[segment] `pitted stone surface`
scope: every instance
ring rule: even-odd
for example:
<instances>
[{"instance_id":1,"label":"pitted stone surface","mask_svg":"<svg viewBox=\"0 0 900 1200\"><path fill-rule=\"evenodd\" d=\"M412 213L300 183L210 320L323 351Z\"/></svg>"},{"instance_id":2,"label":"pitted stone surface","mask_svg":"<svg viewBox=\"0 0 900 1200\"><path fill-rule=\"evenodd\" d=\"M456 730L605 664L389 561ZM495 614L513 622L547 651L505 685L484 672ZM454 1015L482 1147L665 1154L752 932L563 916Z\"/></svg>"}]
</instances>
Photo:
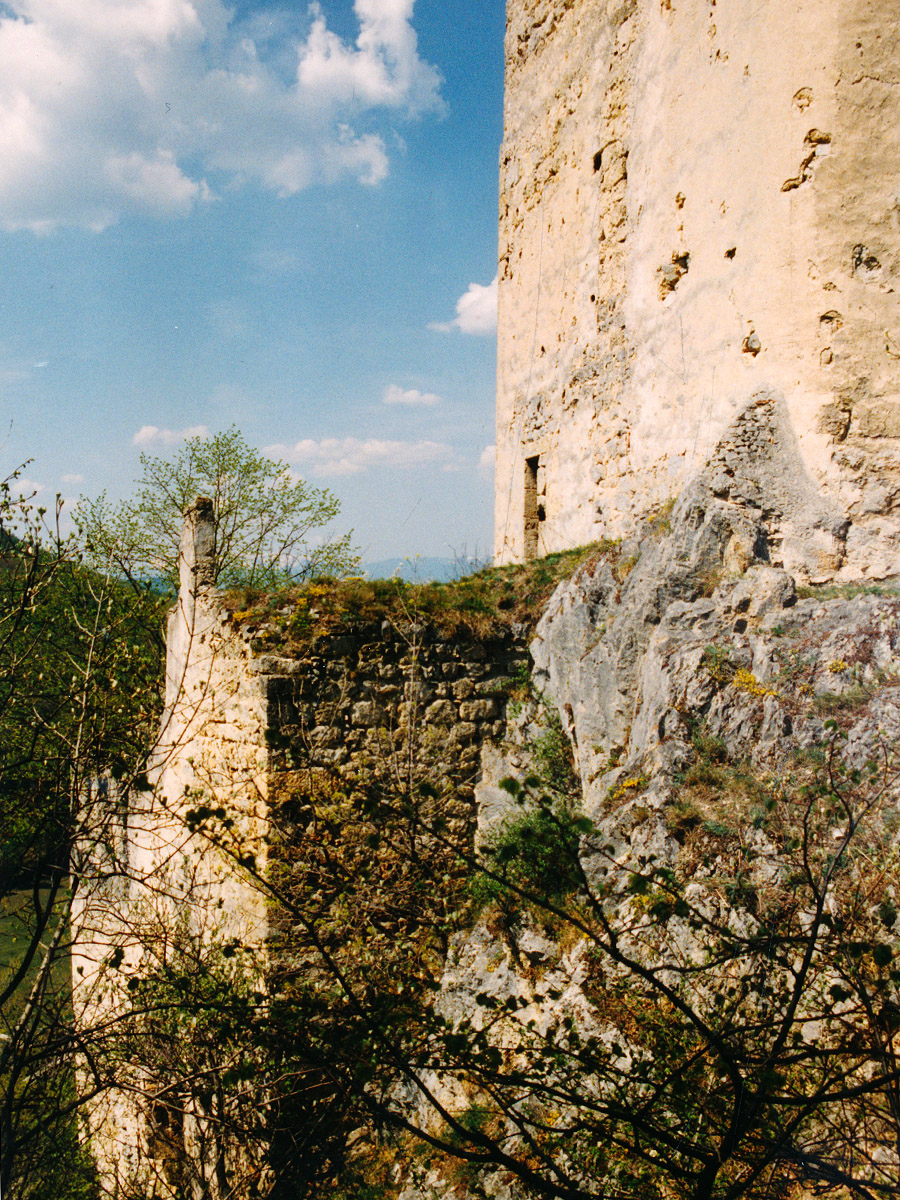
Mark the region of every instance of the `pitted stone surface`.
<instances>
[{"instance_id":1,"label":"pitted stone surface","mask_svg":"<svg viewBox=\"0 0 900 1200\"><path fill-rule=\"evenodd\" d=\"M510 0L508 7L504 142L501 155L498 399L495 551L503 561L629 533L643 514L681 492L708 459L717 460L713 488L723 498L733 486L732 449L751 432L734 424L754 396L764 391L783 403L781 445L791 447L791 466L774 471L783 514L781 564L801 581L896 574L900 537L900 327L897 320L900 244L896 181L900 166L900 26L894 5L883 0L736 0L718 6L645 0Z\"/></svg>"}]
</instances>

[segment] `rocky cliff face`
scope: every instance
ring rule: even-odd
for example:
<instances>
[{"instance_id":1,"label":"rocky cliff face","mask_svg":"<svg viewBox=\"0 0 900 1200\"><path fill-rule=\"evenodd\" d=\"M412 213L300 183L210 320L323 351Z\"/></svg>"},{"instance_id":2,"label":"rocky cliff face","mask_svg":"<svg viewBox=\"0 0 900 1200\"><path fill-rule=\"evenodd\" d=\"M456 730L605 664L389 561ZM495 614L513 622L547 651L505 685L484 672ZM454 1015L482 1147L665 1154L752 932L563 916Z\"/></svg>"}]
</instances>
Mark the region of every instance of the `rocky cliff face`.
<instances>
[{"instance_id":1,"label":"rocky cliff face","mask_svg":"<svg viewBox=\"0 0 900 1200\"><path fill-rule=\"evenodd\" d=\"M802 478L779 475L777 435L768 457L719 454L679 501L631 540L607 547L556 590L532 641L534 697L509 724L504 743L483 756L484 775L477 791L482 845L521 818L508 779L527 781L537 770L534 749L551 709L569 736L584 810L594 829L580 841L581 898L562 902L553 891L543 893L547 908L522 902L511 924L489 906L474 927L454 939L435 1004L454 1029L483 1029L521 1056L516 1060L550 1126L591 1127L591 1107L613 1076L592 1075L583 1056L551 1102L541 1072L552 1072L545 1046L569 1046L566 1020L586 1038L640 1042L638 1015L668 1001L616 958L616 938L597 931L600 911L638 963L677 975L690 962L694 993L716 1008L720 973L741 968L713 967L723 926L736 938L766 927L797 864L784 833L811 781L833 767L840 781L868 768L879 774L878 818L853 853L872 854L860 869L866 875L864 936L883 941L887 958L898 948L893 923L897 829L896 741L900 728L900 593L888 588L803 589L769 558L771 522L803 516L831 535L834 519ZM839 971L833 960L800 1003L801 1013L816 1009L817 1020L799 1021L791 1036L828 1047ZM827 786L806 820L811 856L843 852L854 820L838 805L831 811ZM494 1167L476 1174L455 1194L515 1200L532 1194L514 1172ZM447 1164L419 1172L402 1193L403 1200L427 1200L447 1193ZM604 1194L613 1177L583 1172L559 1150L554 1162L566 1161L581 1195ZM863 1149L893 1178L897 1158L883 1126ZM451 1073L456 1104L478 1104L479 1087ZM835 915L854 908L837 886L828 901ZM630 1023L610 1014L610 996L631 1010ZM509 1144L522 1145L522 1125L508 1117ZM774 1030L783 1015L775 1001L764 1016ZM704 928L687 915L697 909L710 919ZM863 1037L866 1015L854 1009Z\"/></svg>"},{"instance_id":2,"label":"rocky cliff face","mask_svg":"<svg viewBox=\"0 0 900 1200\"><path fill-rule=\"evenodd\" d=\"M781 566L785 527L793 528L811 570L830 556L843 531L839 515L827 505L801 471L781 422L781 404L762 395L746 410L729 444L723 446L674 506L651 522L646 533L616 547L617 560L629 564L626 577L615 563L602 563L590 579L583 578L556 593L541 621L533 647L536 687L556 699L572 738L588 801L604 786L602 765L612 751L624 761L639 762L654 749L654 719L673 719L655 711L671 692L669 708L680 708L700 719L707 697L693 694L689 705L684 677L677 698L665 676L681 653L678 630L695 628L694 647L744 637L746 646L768 611L786 609L795 602L794 580ZM701 659L696 656L680 669L697 675Z\"/></svg>"}]
</instances>

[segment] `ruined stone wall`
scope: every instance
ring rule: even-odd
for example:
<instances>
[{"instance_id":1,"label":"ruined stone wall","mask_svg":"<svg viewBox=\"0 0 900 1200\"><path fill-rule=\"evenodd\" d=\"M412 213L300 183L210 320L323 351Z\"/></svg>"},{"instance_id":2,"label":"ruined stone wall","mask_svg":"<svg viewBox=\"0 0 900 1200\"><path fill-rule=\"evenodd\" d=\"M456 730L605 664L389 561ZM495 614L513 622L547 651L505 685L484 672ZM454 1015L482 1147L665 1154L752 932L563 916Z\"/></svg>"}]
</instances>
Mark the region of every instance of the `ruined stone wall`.
<instances>
[{"instance_id":1,"label":"ruined stone wall","mask_svg":"<svg viewBox=\"0 0 900 1200\"><path fill-rule=\"evenodd\" d=\"M264 655L257 659L267 700L269 728L300 750L306 762L360 776L388 774L412 752L429 758L431 769L440 777L453 779L458 799L471 800L482 743L503 737L506 700L512 676L529 660L524 640L511 635L480 640L473 636L443 637L432 628L412 622L401 628L385 620L344 635L320 638L296 659Z\"/></svg>"},{"instance_id":2,"label":"ruined stone wall","mask_svg":"<svg viewBox=\"0 0 900 1200\"><path fill-rule=\"evenodd\" d=\"M73 1006L76 1019L86 1031L106 1027L110 1032L104 1053L80 1065L86 1082L99 1090L84 1112L85 1129L104 1189L112 1196L145 1195L170 1200L194 1197L218 1200L215 1122L170 1073L160 1076L149 1061L132 1061L115 1043L128 1032L133 998L130 982L174 968L186 947L221 946L232 938L247 948L247 969L264 973L268 915L266 898L235 863L235 857L198 832L189 814L203 804L233 815L232 848L253 856L262 871L266 863L268 753L265 742L265 703L249 645L235 631L211 584L211 502L189 511L181 547L181 590L168 620L165 710L145 789L120 797L114 785L92 801L96 804L115 804L122 822L110 844L83 846L84 867L73 903ZM242 1147L230 1147L227 1152L231 1174L255 1170ZM86 827L107 828L110 818L99 819ZM182 1157L192 1165L185 1174Z\"/></svg>"},{"instance_id":3,"label":"ruined stone wall","mask_svg":"<svg viewBox=\"0 0 900 1200\"><path fill-rule=\"evenodd\" d=\"M900 531L894 505L900 490L900 326L895 289L900 273L900 12L889 0L509 0L506 52L505 136L501 164L496 552L505 561L624 533L642 513L676 495L727 438L737 416L761 393L783 400L796 455L792 471L810 480L832 515L822 526L772 530L782 565L804 578L895 574Z\"/></svg>"},{"instance_id":4,"label":"ruined stone wall","mask_svg":"<svg viewBox=\"0 0 900 1200\"><path fill-rule=\"evenodd\" d=\"M211 584L211 505L198 503L188 514L182 546L181 590L168 626L165 712L147 790L124 798L104 792L91 802L117 806L122 822L110 845L83 847L89 866L74 905L73 993L76 1017L85 1029L128 1027L133 981L171 967L186 937L198 948L240 944L240 969L267 978L272 909L263 885L274 841L283 846L284 829L272 815L281 798L326 775L376 787L399 778L407 768L417 779L441 782L442 818L458 833L475 835L475 792L482 744L502 737L510 679L528 660L524 634L513 631L482 639L464 632L448 638L413 616L401 623L381 620L296 642L284 633L278 614L249 621L232 615ZM161 1200L224 1200L264 1166L266 1147L227 1144L225 1174L233 1191L223 1186L218 1126L176 1076L157 1077L152 1067L112 1056L107 1084L86 1111L86 1129L104 1186L111 1195L152 1195ZM295 751L289 765L280 750L289 743Z\"/></svg>"}]
</instances>

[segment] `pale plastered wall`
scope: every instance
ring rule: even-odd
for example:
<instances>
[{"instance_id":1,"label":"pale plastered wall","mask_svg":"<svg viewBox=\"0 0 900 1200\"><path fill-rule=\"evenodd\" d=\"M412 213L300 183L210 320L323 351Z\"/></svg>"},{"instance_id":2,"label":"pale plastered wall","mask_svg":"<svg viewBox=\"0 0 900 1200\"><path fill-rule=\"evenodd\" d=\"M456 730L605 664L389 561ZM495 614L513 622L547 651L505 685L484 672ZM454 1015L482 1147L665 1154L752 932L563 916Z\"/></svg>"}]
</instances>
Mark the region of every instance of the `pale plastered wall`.
<instances>
[{"instance_id":1,"label":"pale plastered wall","mask_svg":"<svg viewBox=\"0 0 900 1200\"><path fill-rule=\"evenodd\" d=\"M161 1133L154 1116L169 1081L146 1073L140 1064L123 1060L116 1049L117 1030L127 1022L132 1001L127 985L134 975L155 974L172 961L179 939L187 936L199 945L221 945L233 939L243 947L242 964L262 978L269 918L264 891L235 859L252 855L260 872L266 866L267 792L266 700L249 646L235 630L207 577L205 558L212 549L211 527L195 509L188 514L182 546L180 594L170 616L167 638L166 707L147 790L122 798L94 799L97 804L117 803L123 824L115 838L116 852L107 843L84 846L85 867L73 908L73 1002L88 1047L102 1028L104 1053L80 1064L85 1085L96 1082L101 1089L85 1113L86 1134L104 1187L109 1195L179 1200L226 1200L211 1148L219 1142L214 1125L200 1107L184 1099L177 1146ZM235 824L211 839L194 832L186 814L202 805L224 810ZM228 1145L226 1174L230 1187L258 1170L239 1147ZM187 1183L166 1165L181 1149L193 1161L193 1175Z\"/></svg>"},{"instance_id":2,"label":"pale plastered wall","mask_svg":"<svg viewBox=\"0 0 900 1200\"><path fill-rule=\"evenodd\" d=\"M897 572L900 522L891 509L900 493L900 240L900 9L890 0L508 0L505 129L501 167L496 549L501 561L523 556L527 458L538 465L539 553L625 532L636 518L677 494L712 454L738 414L761 392L784 398L797 450L797 472L810 476L833 516L813 560L804 552L802 528L775 542L784 565L810 578Z\"/></svg>"}]
</instances>

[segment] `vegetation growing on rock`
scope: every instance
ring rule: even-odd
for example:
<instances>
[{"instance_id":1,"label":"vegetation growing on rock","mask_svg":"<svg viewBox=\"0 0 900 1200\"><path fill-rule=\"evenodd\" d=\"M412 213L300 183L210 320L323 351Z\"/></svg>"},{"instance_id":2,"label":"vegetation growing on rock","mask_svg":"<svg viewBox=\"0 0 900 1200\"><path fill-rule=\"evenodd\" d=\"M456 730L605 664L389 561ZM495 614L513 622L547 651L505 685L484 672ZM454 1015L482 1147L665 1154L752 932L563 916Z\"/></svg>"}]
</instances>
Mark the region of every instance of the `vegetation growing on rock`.
<instances>
[{"instance_id":1,"label":"vegetation growing on rock","mask_svg":"<svg viewBox=\"0 0 900 1200\"><path fill-rule=\"evenodd\" d=\"M401 579L369 580L354 577L340 580L319 580L295 589L270 592L236 588L222 597L238 625L249 630L261 649L272 645L285 655L310 643L314 638L385 621L397 623L420 622L431 624L440 634L451 635L466 629L478 637L489 637L518 626L526 630L534 626L555 586L582 564L603 557L618 561L619 543L598 543L521 564L487 568L449 583L410 583Z\"/></svg>"},{"instance_id":2,"label":"vegetation growing on rock","mask_svg":"<svg viewBox=\"0 0 900 1200\"><path fill-rule=\"evenodd\" d=\"M264 954L232 935L222 940L201 870L178 928L132 919L129 945L106 956L107 984L126 998L90 1059L104 1090L139 1095L169 1195L354 1196L429 1200L453 1187L461 1197L788 1200L800 1187L888 1194L897 1177L893 1008L900 1006L896 909L897 774L890 747L899 724L897 600L886 595L798 599L791 578L762 559L731 573L723 563L735 529L756 545L750 518L698 491L681 499L647 538L427 587L349 580L226 602L198 588L203 645L232 672L203 676L196 738L181 746L194 780L164 815L167 834L182 820L185 871L196 870L205 846L231 864L233 895L269 900L273 931ZM264 855L248 846L237 761L235 698L255 679L268 717L255 752L264 763L268 827ZM526 678L522 638L533 633L534 672ZM163 903L164 875L138 882ZM128 870L112 853L104 860L112 880Z\"/></svg>"}]
</instances>

